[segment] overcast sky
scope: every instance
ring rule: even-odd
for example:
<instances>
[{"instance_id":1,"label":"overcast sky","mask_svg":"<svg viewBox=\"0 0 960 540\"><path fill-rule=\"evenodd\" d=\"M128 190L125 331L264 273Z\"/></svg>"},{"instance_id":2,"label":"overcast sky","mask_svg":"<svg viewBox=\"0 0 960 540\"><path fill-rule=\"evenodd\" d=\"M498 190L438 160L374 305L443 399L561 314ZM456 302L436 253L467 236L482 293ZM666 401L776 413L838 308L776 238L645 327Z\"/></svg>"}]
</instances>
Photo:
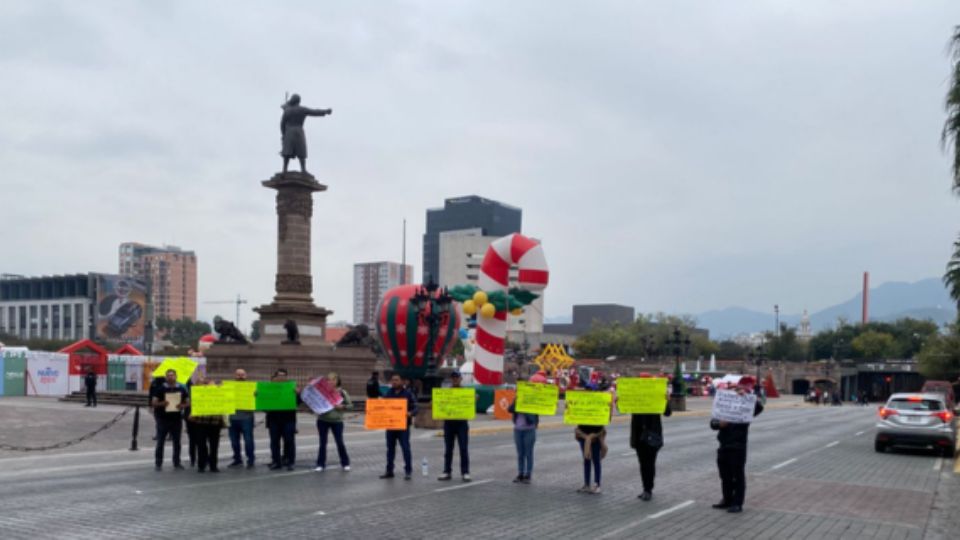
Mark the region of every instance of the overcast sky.
<instances>
[{"instance_id":1,"label":"overcast sky","mask_svg":"<svg viewBox=\"0 0 960 540\"><path fill-rule=\"evenodd\" d=\"M950 64L944 51L953 25L960 24L960 2L899 0L720 2L493 1L459 2L48 2L4 1L0 10L0 271L32 275L118 270L117 247L123 241L178 245L198 253L200 316L232 315L233 307L202 304L242 295L258 306L273 296L276 230L273 193L259 185L279 169L279 106L286 90L299 92L308 106L334 108L333 116L308 120L309 167L330 190L315 197L313 249L314 298L341 319L352 319L352 265L357 262L401 259L401 220L408 219L408 258L420 278L425 211L449 197L476 194L522 207L524 232L542 239L551 269L545 315L566 315L573 303L619 302L647 311L694 312L737 305L769 312L777 302L785 313L820 309L855 294L863 270L870 270L875 284L940 276L960 227L960 202L950 195L948 161L938 145Z\"/></svg>"}]
</instances>

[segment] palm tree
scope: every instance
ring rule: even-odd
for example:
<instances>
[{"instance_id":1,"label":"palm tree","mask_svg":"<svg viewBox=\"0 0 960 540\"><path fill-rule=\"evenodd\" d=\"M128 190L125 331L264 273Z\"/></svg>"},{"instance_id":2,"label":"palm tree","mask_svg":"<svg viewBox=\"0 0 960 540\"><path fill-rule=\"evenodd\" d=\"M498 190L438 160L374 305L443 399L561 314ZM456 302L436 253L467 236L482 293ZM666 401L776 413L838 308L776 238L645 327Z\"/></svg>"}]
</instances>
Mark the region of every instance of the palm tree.
<instances>
[{"instance_id":1,"label":"palm tree","mask_svg":"<svg viewBox=\"0 0 960 540\"><path fill-rule=\"evenodd\" d=\"M941 142L945 150L949 148L953 151L953 161L952 165L953 179L953 191L960 196L960 25L954 27L954 32L949 44L949 48L952 65L952 70L950 86L945 99L945 107L947 115L941 135Z\"/></svg>"},{"instance_id":2,"label":"palm tree","mask_svg":"<svg viewBox=\"0 0 960 540\"><path fill-rule=\"evenodd\" d=\"M960 238L954 244L954 251L952 256L947 265L946 272L943 277L943 282L947 287L951 296L958 303L958 309L960 309ZM958 321L960 321L960 314L958 314Z\"/></svg>"}]
</instances>

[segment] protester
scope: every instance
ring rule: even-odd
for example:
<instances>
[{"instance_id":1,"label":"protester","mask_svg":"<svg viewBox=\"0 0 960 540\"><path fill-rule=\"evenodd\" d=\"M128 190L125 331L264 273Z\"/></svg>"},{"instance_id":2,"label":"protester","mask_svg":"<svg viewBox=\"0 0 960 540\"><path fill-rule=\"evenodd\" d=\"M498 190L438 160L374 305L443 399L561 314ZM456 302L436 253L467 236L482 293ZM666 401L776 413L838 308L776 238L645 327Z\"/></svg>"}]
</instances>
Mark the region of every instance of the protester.
<instances>
[{"instance_id":1,"label":"protester","mask_svg":"<svg viewBox=\"0 0 960 540\"><path fill-rule=\"evenodd\" d=\"M295 439L297 424L296 409L292 410L270 411L266 413L266 422L269 432L270 440L271 462L269 466L269 470L278 470L285 467L289 472L293 470L296 456ZM276 370L271 378L271 382L288 382L288 373L285 369L281 368ZM301 403L299 389L295 387L296 401L297 406ZM282 455L281 452L281 440L282 442Z\"/></svg>"},{"instance_id":2,"label":"protester","mask_svg":"<svg viewBox=\"0 0 960 540\"><path fill-rule=\"evenodd\" d=\"M243 464L241 453L241 445L240 440L242 435L245 453L247 460L247 468L253 468L255 461L255 449L253 433L254 423L254 411L237 410L234 414L229 416L229 423L228 434L231 444L233 455L232 463L228 466L231 468L241 467ZM234 381L246 381L247 375L244 369L236 369Z\"/></svg>"},{"instance_id":3,"label":"protester","mask_svg":"<svg viewBox=\"0 0 960 540\"><path fill-rule=\"evenodd\" d=\"M87 372L84 377L84 384L86 392L86 407L97 407L97 394L96 390L97 380L97 376L94 371L93 367L88 367Z\"/></svg>"},{"instance_id":4,"label":"protester","mask_svg":"<svg viewBox=\"0 0 960 540\"><path fill-rule=\"evenodd\" d=\"M639 463L643 492L637 497L642 500L651 501L656 469L656 461L658 453L664 442L661 414L633 414L631 418L630 437L630 446L635 449ZM662 416L671 416L672 411L668 400ZM640 378L652 378L650 373L639 373Z\"/></svg>"},{"instance_id":5,"label":"protester","mask_svg":"<svg viewBox=\"0 0 960 540\"><path fill-rule=\"evenodd\" d=\"M508 412L512 413L512 419L514 430L514 438L518 461L518 475L512 482L530 484L534 460L533 453L536 437L536 432L539 422L539 415L516 412L515 401L508 408Z\"/></svg>"},{"instance_id":6,"label":"protester","mask_svg":"<svg viewBox=\"0 0 960 540\"><path fill-rule=\"evenodd\" d=\"M190 414L187 421L192 424L197 452L197 471L203 474L208 467L211 473L219 473L218 462L218 453L221 431L225 424L223 415L203 415L199 416ZM191 387L191 392L198 387L207 386L211 383L204 377L200 377L197 383Z\"/></svg>"},{"instance_id":7,"label":"protester","mask_svg":"<svg viewBox=\"0 0 960 540\"><path fill-rule=\"evenodd\" d=\"M316 423L319 435L319 448L315 471L322 472L326 467L326 450L329 432L332 431L334 438L341 467L345 471L350 471L350 460L343 439L344 426L342 414L353 406L348 393L341 386L340 376L334 372L330 372L327 376L327 380L336 387L342 398L342 402L329 411L318 416Z\"/></svg>"},{"instance_id":8,"label":"protester","mask_svg":"<svg viewBox=\"0 0 960 540\"><path fill-rule=\"evenodd\" d=\"M583 467L584 485L576 491L582 493L601 494L601 460L606 456L607 448L605 443L606 431L605 426L595 425L578 425L575 429L575 438L579 443L583 459ZM595 482L591 487L591 467Z\"/></svg>"},{"instance_id":9,"label":"protester","mask_svg":"<svg viewBox=\"0 0 960 540\"><path fill-rule=\"evenodd\" d=\"M407 400L407 430L386 430L385 434L387 450L386 459L387 459L386 472L379 478L386 479L394 477L394 464L397 444L399 441L404 461L404 480L410 480L412 472L412 460L410 446L410 430L411 420L418 410L416 400L412 392L404 387L404 383L399 375L394 374L390 380L391 387L383 397L388 398L401 398Z\"/></svg>"},{"instance_id":10,"label":"protester","mask_svg":"<svg viewBox=\"0 0 960 540\"><path fill-rule=\"evenodd\" d=\"M186 426L186 430L188 442L188 452L190 467L195 467L197 463L198 453L198 448L200 435L197 431L197 427L195 423L187 421L191 413L190 405L183 409L182 419ZM185 384L188 394L191 392L193 383L192 379Z\"/></svg>"},{"instance_id":11,"label":"protester","mask_svg":"<svg viewBox=\"0 0 960 540\"><path fill-rule=\"evenodd\" d=\"M468 442L469 434L469 424L467 420L444 420L443 428L444 442L444 465L442 474L437 480L446 481L451 479L454 442L459 447L461 476L464 482L470 482ZM452 388L461 388L462 374L458 371L452 371L451 376L451 382Z\"/></svg>"},{"instance_id":12,"label":"protester","mask_svg":"<svg viewBox=\"0 0 960 540\"><path fill-rule=\"evenodd\" d=\"M181 416L183 410L189 406L189 398L186 388L177 382L175 369L166 370L164 383L157 388L151 400L151 404L159 421L155 452L155 469L158 471L162 469L164 446L168 433L172 437L173 452L172 460L175 469L183 469L180 460L182 423ZM168 411L167 408L171 401L177 401L174 411Z\"/></svg>"},{"instance_id":13,"label":"protester","mask_svg":"<svg viewBox=\"0 0 960 540\"><path fill-rule=\"evenodd\" d=\"M731 513L737 513L742 512L746 489L745 476L749 423L736 423L712 419L710 423L711 429L718 430L717 437L719 444L717 461L721 483L723 498L719 503L712 505L717 509L724 509ZM741 396L754 391L755 379L749 375L741 378L734 390ZM752 415L757 416L763 411L763 405L758 398Z\"/></svg>"},{"instance_id":14,"label":"protester","mask_svg":"<svg viewBox=\"0 0 960 540\"><path fill-rule=\"evenodd\" d=\"M366 395L368 399L375 399L380 397L380 391L379 372L373 371L370 378L366 384Z\"/></svg>"}]
</instances>

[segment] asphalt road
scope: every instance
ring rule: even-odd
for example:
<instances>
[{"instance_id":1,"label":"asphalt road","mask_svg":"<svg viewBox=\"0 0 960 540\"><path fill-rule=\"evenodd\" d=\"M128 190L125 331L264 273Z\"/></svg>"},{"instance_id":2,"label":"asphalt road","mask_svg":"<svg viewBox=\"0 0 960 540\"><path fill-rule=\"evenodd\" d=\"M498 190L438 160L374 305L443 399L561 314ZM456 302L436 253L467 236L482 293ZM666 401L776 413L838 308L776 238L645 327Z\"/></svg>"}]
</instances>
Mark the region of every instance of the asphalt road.
<instances>
[{"instance_id":1,"label":"asphalt road","mask_svg":"<svg viewBox=\"0 0 960 540\"><path fill-rule=\"evenodd\" d=\"M847 406L835 408L800 407L768 411L756 419L750 435L747 499L744 514L732 515L709 508L721 497L715 463L716 439L704 416L665 418L665 446L659 457L657 483L651 503L637 500L640 484L636 458L628 444L628 425L611 425L608 456L603 462L603 494L576 494L583 480L579 450L569 428L543 429L538 434L532 485L511 484L517 470L511 433L477 434L470 439L473 483L437 482L442 458L442 441L431 432L414 431L414 479L378 480L384 466L383 433L351 430L346 437L353 470L345 473L335 466L321 473L313 472L317 441L305 422L298 441L298 468L292 472L270 472L262 465L253 470L225 469L218 475L172 470L168 462L163 472L154 472L150 447L137 452L119 449L77 447L56 453L0 454L0 529L2 538L359 538L700 538L957 538L960 508L960 480L953 461L920 452L876 454L873 449L875 409ZM3 440L36 440L38 435L15 431L38 429L26 418L35 413L44 426L50 414L67 419L59 405L17 411L18 423L3 421ZM265 441L258 441L258 461L267 464ZM428 457L430 476L421 476L420 460ZM108 420L115 412L97 411L101 421ZM224 433L221 448L229 456L229 444ZM331 440L329 464L337 463ZM141 443L149 444L150 422Z\"/></svg>"}]
</instances>

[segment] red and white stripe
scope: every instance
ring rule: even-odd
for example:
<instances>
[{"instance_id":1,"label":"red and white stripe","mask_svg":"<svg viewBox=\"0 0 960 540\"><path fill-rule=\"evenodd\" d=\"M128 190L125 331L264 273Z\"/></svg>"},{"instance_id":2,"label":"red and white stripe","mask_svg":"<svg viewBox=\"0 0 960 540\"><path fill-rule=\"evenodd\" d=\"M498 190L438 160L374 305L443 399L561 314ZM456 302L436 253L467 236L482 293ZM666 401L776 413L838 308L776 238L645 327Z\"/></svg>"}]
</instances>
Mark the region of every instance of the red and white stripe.
<instances>
[{"instance_id":1,"label":"red and white stripe","mask_svg":"<svg viewBox=\"0 0 960 540\"><path fill-rule=\"evenodd\" d=\"M520 287L535 291L541 290L547 286L549 278L549 272L541 245L536 241L518 233L514 233L494 241L489 247L481 264L478 287L484 291L493 292L498 290L506 292L509 288L509 272L511 265L517 265L519 269L518 280ZM498 311L493 318L478 317L476 336L477 345L474 372L474 378L479 384L494 385L502 384L503 368L503 356L506 331L506 321L508 310Z\"/></svg>"}]
</instances>

